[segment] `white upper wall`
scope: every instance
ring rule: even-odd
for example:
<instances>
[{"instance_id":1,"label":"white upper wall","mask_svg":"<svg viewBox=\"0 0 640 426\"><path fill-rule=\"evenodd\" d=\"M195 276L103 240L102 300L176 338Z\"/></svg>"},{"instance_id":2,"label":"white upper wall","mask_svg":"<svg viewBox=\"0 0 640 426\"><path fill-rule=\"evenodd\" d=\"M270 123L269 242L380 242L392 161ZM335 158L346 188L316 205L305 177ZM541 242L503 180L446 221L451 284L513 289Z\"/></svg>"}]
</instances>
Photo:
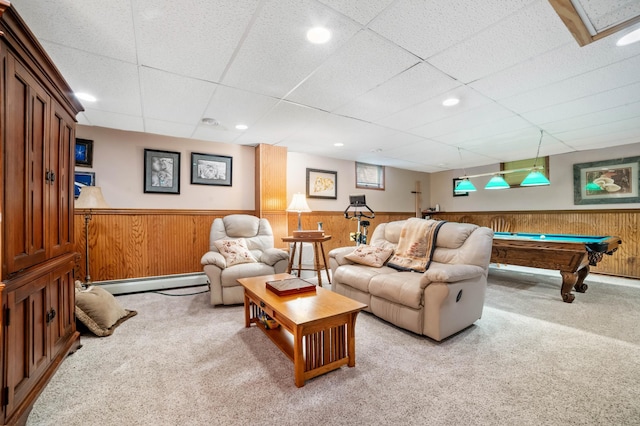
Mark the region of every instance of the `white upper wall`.
<instances>
[{"instance_id":1,"label":"white upper wall","mask_svg":"<svg viewBox=\"0 0 640 426\"><path fill-rule=\"evenodd\" d=\"M77 125L77 138L93 140L93 168L75 167L78 172L95 172L96 185L101 187L106 200L112 208L160 209L245 210L255 210L255 147L203 141L144 133L123 131L98 127ZM386 191L355 189L355 163L349 161L289 152L287 164L287 203L296 192L306 193L306 168L337 171L338 195L337 200L312 198L307 201L311 209L317 211L342 211L347 208L350 194L365 194L369 206L375 211L415 211L415 194L416 182L420 181L422 194L420 208L425 210L429 204L429 174L387 167L385 173ZM180 194L156 194L144 193L144 148L178 152L181 154L180 181ZM232 157L232 186L192 185L190 162L192 152L228 156Z\"/></svg>"}]
</instances>

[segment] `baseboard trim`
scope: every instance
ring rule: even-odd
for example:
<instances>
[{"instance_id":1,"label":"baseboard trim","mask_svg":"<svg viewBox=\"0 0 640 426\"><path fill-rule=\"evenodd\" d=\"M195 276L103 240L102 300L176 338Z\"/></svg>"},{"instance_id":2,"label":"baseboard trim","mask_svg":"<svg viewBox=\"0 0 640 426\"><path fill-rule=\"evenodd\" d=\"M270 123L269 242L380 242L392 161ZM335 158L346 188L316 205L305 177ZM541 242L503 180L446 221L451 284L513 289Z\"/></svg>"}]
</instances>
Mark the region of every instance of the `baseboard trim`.
<instances>
[{"instance_id":1,"label":"baseboard trim","mask_svg":"<svg viewBox=\"0 0 640 426\"><path fill-rule=\"evenodd\" d=\"M203 273L194 273L190 274L182 274L163 276L149 277L129 279L94 282L92 284L100 286L114 295L152 291L204 285L208 284L207 276Z\"/></svg>"}]
</instances>

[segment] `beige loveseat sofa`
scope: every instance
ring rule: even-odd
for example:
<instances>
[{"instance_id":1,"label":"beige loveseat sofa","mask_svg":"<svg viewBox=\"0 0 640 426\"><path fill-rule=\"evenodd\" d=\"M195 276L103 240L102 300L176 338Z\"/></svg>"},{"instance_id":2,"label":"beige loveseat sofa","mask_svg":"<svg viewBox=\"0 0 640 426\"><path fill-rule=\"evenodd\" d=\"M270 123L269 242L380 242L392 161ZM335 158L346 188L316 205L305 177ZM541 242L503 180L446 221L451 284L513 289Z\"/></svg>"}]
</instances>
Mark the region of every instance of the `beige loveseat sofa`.
<instances>
[{"instance_id":1,"label":"beige loveseat sofa","mask_svg":"<svg viewBox=\"0 0 640 426\"><path fill-rule=\"evenodd\" d=\"M349 260L346 256L353 258L356 247L343 247L329 251L333 291L366 304L369 312L397 326L439 341L470 326L482 315L493 236L493 230L472 224L448 222L441 225L434 239L431 260L425 272L401 271L387 266L387 261L380 267L370 266ZM403 226L409 221L425 221L421 219L413 218L406 220L379 224L372 235L369 246L397 250Z\"/></svg>"}]
</instances>

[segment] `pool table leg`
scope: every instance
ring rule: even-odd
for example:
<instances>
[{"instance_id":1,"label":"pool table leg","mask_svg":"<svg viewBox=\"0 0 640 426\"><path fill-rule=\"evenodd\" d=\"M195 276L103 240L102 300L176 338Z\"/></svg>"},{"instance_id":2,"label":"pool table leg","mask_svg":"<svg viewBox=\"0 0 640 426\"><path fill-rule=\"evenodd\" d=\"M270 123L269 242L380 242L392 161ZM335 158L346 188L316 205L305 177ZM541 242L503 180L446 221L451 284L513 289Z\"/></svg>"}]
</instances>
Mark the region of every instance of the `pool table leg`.
<instances>
[{"instance_id":1,"label":"pool table leg","mask_svg":"<svg viewBox=\"0 0 640 426\"><path fill-rule=\"evenodd\" d=\"M585 265L585 267L575 272L560 271L563 281L561 291L561 295L564 302L571 303L575 300L575 295L571 293L573 287L577 292L584 293L588 289L588 285L583 282L589 273L589 267Z\"/></svg>"}]
</instances>

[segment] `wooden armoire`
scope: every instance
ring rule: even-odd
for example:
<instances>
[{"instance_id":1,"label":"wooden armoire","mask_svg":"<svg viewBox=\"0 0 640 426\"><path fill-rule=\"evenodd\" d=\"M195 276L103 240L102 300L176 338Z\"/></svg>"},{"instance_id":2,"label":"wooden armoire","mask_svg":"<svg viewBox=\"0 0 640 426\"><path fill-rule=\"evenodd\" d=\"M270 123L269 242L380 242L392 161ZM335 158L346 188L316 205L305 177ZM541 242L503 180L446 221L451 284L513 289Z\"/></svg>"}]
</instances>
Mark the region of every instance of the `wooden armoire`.
<instances>
[{"instance_id":1,"label":"wooden armoire","mask_svg":"<svg viewBox=\"0 0 640 426\"><path fill-rule=\"evenodd\" d=\"M35 400L65 357L79 347L79 336L75 323L73 204L74 151L75 147L75 117L82 107L44 50L8 1L0 0L0 58L2 69L0 76L0 186L2 190L0 209L0 255L2 262L0 290L3 310L0 317L1 365L0 418L1 424L24 424Z\"/></svg>"}]
</instances>

